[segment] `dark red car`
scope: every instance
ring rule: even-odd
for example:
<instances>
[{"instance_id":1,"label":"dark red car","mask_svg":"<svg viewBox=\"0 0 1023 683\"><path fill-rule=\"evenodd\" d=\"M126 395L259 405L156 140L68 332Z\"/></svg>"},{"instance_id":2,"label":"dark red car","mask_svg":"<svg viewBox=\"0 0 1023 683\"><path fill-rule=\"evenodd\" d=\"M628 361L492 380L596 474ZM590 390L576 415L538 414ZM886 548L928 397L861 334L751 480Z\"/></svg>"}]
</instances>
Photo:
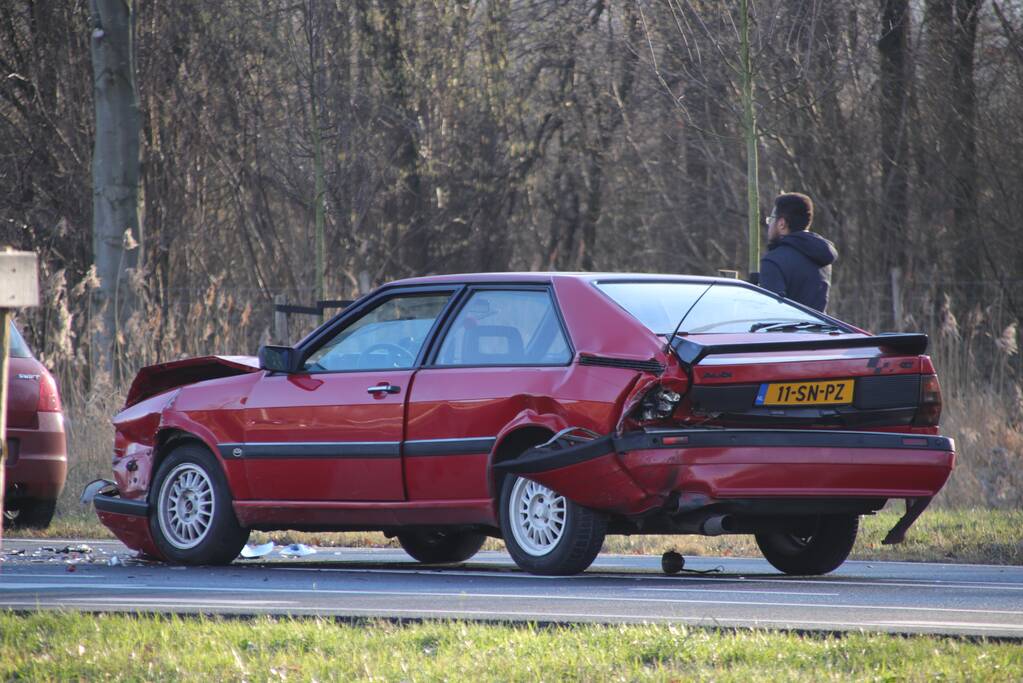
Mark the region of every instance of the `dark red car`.
<instances>
[{"instance_id":1,"label":"dark red car","mask_svg":"<svg viewBox=\"0 0 1023 683\"><path fill-rule=\"evenodd\" d=\"M428 277L394 282L362 298L293 347L263 347L256 358L206 357L147 367L138 374L115 424L114 481L92 488L100 519L131 547L173 563L223 564L235 559L252 529L380 530L395 536L412 557L433 564L471 558L487 536L501 536L517 564L531 573L571 574L589 567L608 533L753 534L768 561L786 573L820 574L840 566L854 545L860 515L871 514L892 498L905 499L907 512L885 541L896 543L948 478L954 463L953 442L937 434L942 395L921 334L873 335L739 281L698 277L608 274L506 273Z\"/></svg>"},{"instance_id":2,"label":"dark red car","mask_svg":"<svg viewBox=\"0 0 1023 683\"><path fill-rule=\"evenodd\" d=\"M49 525L55 511L57 499L64 487L67 470L67 455L66 438L60 398L55 379L34 356L15 326L10 324L11 333L8 388L7 427L8 459L6 465L3 519L5 527L43 528Z\"/></svg>"}]
</instances>

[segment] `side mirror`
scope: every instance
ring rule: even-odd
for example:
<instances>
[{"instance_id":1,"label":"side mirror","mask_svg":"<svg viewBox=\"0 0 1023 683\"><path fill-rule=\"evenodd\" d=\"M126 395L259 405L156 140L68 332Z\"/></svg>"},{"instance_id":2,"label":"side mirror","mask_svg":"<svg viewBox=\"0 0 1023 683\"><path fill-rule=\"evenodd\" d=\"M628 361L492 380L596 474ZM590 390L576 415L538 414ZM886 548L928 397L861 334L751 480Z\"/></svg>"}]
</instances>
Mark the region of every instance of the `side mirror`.
<instances>
[{"instance_id":1,"label":"side mirror","mask_svg":"<svg viewBox=\"0 0 1023 683\"><path fill-rule=\"evenodd\" d=\"M297 371L296 364L297 357L294 348L287 346L264 345L259 348L258 355L259 365L260 369L276 372L293 373Z\"/></svg>"}]
</instances>

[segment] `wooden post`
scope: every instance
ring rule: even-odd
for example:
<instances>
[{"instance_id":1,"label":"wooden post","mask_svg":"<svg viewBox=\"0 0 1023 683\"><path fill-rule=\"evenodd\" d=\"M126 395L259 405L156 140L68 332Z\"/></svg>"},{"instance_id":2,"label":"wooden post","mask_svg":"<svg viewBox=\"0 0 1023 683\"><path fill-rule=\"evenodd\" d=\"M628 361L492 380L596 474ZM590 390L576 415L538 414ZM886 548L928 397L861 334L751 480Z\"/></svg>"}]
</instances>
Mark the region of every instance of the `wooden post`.
<instances>
[{"instance_id":1,"label":"wooden post","mask_svg":"<svg viewBox=\"0 0 1023 683\"><path fill-rule=\"evenodd\" d=\"M901 331L903 327L903 306L901 286L902 271L898 266L891 269L891 288L894 325L894 331Z\"/></svg>"},{"instance_id":2,"label":"wooden post","mask_svg":"<svg viewBox=\"0 0 1023 683\"><path fill-rule=\"evenodd\" d=\"M18 252L8 248L0 252L0 549L2 549L2 513L6 488L5 473L7 454L7 441L6 437L8 390L10 328L13 308L38 306L38 280L37 257L34 252Z\"/></svg>"},{"instance_id":3,"label":"wooden post","mask_svg":"<svg viewBox=\"0 0 1023 683\"><path fill-rule=\"evenodd\" d=\"M288 329L288 320L287 313L276 309L278 305L283 305L287 302L284 294L278 294L274 296L274 317L273 344L288 344L290 337Z\"/></svg>"}]
</instances>

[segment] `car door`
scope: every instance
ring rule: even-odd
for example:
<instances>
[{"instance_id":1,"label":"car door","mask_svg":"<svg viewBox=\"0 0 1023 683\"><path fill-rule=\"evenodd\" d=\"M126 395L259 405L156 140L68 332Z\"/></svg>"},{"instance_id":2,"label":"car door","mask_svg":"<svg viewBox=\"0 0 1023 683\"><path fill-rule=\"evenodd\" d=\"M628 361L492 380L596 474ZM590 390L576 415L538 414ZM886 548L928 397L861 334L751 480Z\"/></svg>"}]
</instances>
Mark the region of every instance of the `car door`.
<instances>
[{"instance_id":1,"label":"car door","mask_svg":"<svg viewBox=\"0 0 1023 683\"><path fill-rule=\"evenodd\" d=\"M453 291L435 289L428 291L401 291L379 297L344 319L333 329L312 337L312 342L298 350L303 360L299 373L267 373L258 381L249 396L245 410L245 442L236 456L244 459L250 494L255 500L352 501L388 501L405 499L401 461L405 404L412 376L428 338Z\"/></svg>"},{"instance_id":2,"label":"car door","mask_svg":"<svg viewBox=\"0 0 1023 683\"><path fill-rule=\"evenodd\" d=\"M417 374L409 401L404 460L407 492L410 500L451 500L484 499L489 498L487 464L497 433L532 401L539 406L562 382L574 354L549 290L545 287L476 287L469 291L431 352L431 358Z\"/></svg>"}]
</instances>

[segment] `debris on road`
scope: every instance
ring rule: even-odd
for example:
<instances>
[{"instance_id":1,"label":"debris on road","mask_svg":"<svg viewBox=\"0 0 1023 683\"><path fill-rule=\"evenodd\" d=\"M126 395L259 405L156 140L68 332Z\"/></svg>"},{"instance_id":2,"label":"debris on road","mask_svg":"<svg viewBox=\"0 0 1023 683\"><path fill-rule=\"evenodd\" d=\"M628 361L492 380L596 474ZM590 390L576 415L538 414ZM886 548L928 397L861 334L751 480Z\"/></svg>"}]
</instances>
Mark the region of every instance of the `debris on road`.
<instances>
[{"instance_id":1,"label":"debris on road","mask_svg":"<svg viewBox=\"0 0 1023 683\"><path fill-rule=\"evenodd\" d=\"M304 544L298 543L294 543L280 549L279 553L283 556L290 557L303 557L317 553L315 549Z\"/></svg>"},{"instance_id":2,"label":"debris on road","mask_svg":"<svg viewBox=\"0 0 1023 683\"><path fill-rule=\"evenodd\" d=\"M249 544L245 545L240 553L240 557L246 559L251 559L265 556L272 552L275 546L273 541L258 545Z\"/></svg>"}]
</instances>

